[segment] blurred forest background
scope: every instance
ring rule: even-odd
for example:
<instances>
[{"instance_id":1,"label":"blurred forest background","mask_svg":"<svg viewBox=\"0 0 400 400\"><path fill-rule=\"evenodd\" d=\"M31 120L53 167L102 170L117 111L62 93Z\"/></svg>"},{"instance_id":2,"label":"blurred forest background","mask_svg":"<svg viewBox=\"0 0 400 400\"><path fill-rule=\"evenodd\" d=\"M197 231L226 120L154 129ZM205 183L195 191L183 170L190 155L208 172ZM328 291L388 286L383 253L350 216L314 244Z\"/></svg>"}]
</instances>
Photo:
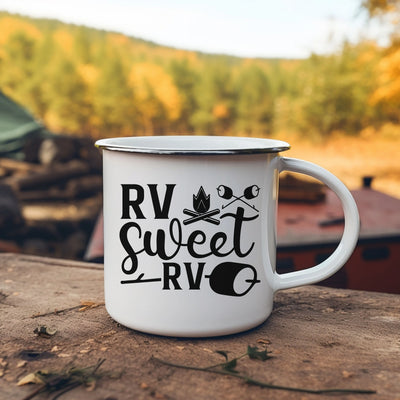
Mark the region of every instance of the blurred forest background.
<instances>
[{"instance_id":1,"label":"blurred forest background","mask_svg":"<svg viewBox=\"0 0 400 400\"><path fill-rule=\"evenodd\" d=\"M360 175L377 175L377 187L400 197L400 2L396 0L367 0L360 5L368 11L371 18L380 18L392 27L392 39L385 48L373 42L360 40L357 44L344 43L338 52L328 55L312 54L308 59L249 59L223 55L214 55L165 47L121 34L68 24L53 20L37 19L0 12L0 90L25 107L52 132L76 135L88 135L94 139L113 136L183 134L241 135L263 137L274 137L289 141L294 149L287 154L317 162L335 173L350 186L359 186Z\"/></svg>"}]
</instances>

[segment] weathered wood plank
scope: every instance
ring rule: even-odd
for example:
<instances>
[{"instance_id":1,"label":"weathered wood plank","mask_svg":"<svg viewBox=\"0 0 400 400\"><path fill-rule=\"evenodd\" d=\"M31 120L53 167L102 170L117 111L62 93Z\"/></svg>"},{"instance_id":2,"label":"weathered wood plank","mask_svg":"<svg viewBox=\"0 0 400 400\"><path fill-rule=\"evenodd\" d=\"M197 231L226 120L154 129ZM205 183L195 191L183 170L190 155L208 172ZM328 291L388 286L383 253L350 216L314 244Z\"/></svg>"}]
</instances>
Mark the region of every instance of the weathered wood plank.
<instances>
[{"instance_id":1,"label":"weathered wood plank","mask_svg":"<svg viewBox=\"0 0 400 400\"><path fill-rule=\"evenodd\" d=\"M108 315L103 305L103 267L93 264L11 254L0 254L0 355L3 375L0 379L0 399L22 399L36 388L32 385L19 387L15 384L22 375L41 369L60 370L72 365L83 367L95 364L101 358L107 359L101 368L105 371L123 372L119 378L105 377L99 380L94 391L79 387L63 395L61 399L183 399L288 399L333 398L327 395L315 396L260 388L229 377L175 368L157 363L153 357L185 365L207 366L222 362L224 358L215 351L226 350L231 358L245 352L248 345L264 348L266 342L273 358L264 362L246 359L240 360L237 369L256 379L275 384L315 389L331 388L374 389L378 393L374 395L341 394L340 399L397 399L400 392L400 315L400 296L387 294L313 287L299 288L278 293L273 313L266 323L246 333L219 338L199 339L183 339L159 337L133 331L117 324ZM39 324L57 328L57 333L50 338L37 337L33 332ZM81 301L91 302L97 306L79 311ZM25 359L27 364L19 364Z\"/></svg>"}]
</instances>

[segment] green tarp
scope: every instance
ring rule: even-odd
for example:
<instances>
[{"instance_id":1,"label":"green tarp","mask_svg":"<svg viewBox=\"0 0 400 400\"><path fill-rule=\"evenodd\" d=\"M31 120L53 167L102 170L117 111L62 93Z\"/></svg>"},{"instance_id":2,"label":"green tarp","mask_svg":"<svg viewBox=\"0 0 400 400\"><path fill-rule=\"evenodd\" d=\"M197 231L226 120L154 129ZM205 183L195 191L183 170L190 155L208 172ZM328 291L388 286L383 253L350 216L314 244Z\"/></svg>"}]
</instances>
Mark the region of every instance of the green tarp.
<instances>
[{"instance_id":1,"label":"green tarp","mask_svg":"<svg viewBox=\"0 0 400 400\"><path fill-rule=\"evenodd\" d=\"M49 134L41 124L21 106L16 103L5 95L0 90L0 157L21 158L22 156L22 151L27 140L35 136L48 136Z\"/></svg>"}]
</instances>

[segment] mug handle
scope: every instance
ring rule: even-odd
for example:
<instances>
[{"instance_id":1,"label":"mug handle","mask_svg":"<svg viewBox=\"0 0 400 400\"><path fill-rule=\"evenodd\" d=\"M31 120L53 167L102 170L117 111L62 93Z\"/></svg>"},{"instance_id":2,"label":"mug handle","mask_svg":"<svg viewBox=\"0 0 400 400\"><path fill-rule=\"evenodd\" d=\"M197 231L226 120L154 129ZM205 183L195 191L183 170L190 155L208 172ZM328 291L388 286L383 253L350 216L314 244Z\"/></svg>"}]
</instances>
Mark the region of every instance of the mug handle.
<instances>
[{"instance_id":1,"label":"mug handle","mask_svg":"<svg viewBox=\"0 0 400 400\"><path fill-rule=\"evenodd\" d=\"M360 227L360 222L358 210L354 199L349 191L343 183L334 175L318 165L305 161L297 159L284 157L280 157L278 170L279 172L286 171L296 172L306 174L319 180L325 184L336 193L340 200L344 211L344 218L345 222L344 231L340 242L336 249L326 260L315 266L302 270L282 274L274 273L274 291L315 283L330 277L344 265L351 255L357 243Z\"/></svg>"}]
</instances>

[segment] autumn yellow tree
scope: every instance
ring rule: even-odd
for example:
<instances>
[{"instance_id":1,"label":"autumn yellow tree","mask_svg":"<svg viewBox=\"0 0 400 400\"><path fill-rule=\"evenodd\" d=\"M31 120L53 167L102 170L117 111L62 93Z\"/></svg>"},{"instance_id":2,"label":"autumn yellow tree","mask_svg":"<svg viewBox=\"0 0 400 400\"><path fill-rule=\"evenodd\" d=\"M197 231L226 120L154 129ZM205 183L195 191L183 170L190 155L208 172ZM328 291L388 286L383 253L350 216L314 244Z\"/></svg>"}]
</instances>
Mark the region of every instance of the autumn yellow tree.
<instances>
[{"instance_id":1,"label":"autumn yellow tree","mask_svg":"<svg viewBox=\"0 0 400 400\"><path fill-rule=\"evenodd\" d=\"M169 122L175 121L180 117L181 109L181 97L175 85L171 76L160 66L155 63L136 63L132 66L129 77L129 84L134 93L135 99L135 106L137 111L143 128L146 133L156 133L160 134L164 133L168 130Z\"/></svg>"},{"instance_id":2,"label":"autumn yellow tree","mask_svg":"<svg viewBox=\"0 0 400 400\"><path fill-rule=\"evenodd\" d=\"M368 12L371 17L390 13L391 14L400 13L400 0L362 0L362 5Z\"/></svg>"},{"instance_id":3,"label":"autumn yellow tree","mask_svg":"<svg viewBox=\"0 0 400 400\"><path fill-rule=\"evenodd\" d=\"M400 123L400 47L393 46L380 61L377 68L378 76L378 86L371 96L370 100L371 104L380 107L382 113L394 123Z\"/></svg>"},{"instance_id":4,"label":"autumn yellow tree","mask_svg":"<svg viewBox=\"0 0 400 400\"><path fill-rule=\"evenodd\" d=\"M400 124L400 32L398 28L400 21L400 0L365 0L363 5L368 11L372 18L385 16L386 22L393 25L391 40L391 44L385 49L377 67L377 87L370 97L370 103L380 109L383 118L387 118L392 122Z\"/></svg>"},{"instance_id":5,"label":"autumn yellow tree","mask_svg":"<svg viewBox=\"0 0 400 400\"><path fill-rule=\"evenodd\" d=\"M30 110L35 111L35 97L39 94L36 93L35 80L37 72L35 61L36 55L43 36L41 32L32 24L15 17L6 16L0 19L0 86L3 91L19 102L26 105Z\"/></svg>"},{"instance_id":6,"label":"autumn yellow tree","mask_svg":"<svg viewBox=\"0 0 400 400\"><path fill-rule=\"evenodd\" d=\"M356 134L368 126L379 126L388 121L400 125L400 52L399 23L393 25L390 47L385 48L373 43L362 42L355 44L344 43L336 53L327 55L313 55L306 59L296 60L242 59L238 57L197 53L174 49L115 33L60 22L19 16L0 11L0 90L25 107L53 131L76 134L89 134L93 137L182 133L241 134L263 136L285 131L328 137L336 130ZM372 18L380 18L387 25L400 16L400 0L359 0Z\"/></svg>"}]
</instances>

